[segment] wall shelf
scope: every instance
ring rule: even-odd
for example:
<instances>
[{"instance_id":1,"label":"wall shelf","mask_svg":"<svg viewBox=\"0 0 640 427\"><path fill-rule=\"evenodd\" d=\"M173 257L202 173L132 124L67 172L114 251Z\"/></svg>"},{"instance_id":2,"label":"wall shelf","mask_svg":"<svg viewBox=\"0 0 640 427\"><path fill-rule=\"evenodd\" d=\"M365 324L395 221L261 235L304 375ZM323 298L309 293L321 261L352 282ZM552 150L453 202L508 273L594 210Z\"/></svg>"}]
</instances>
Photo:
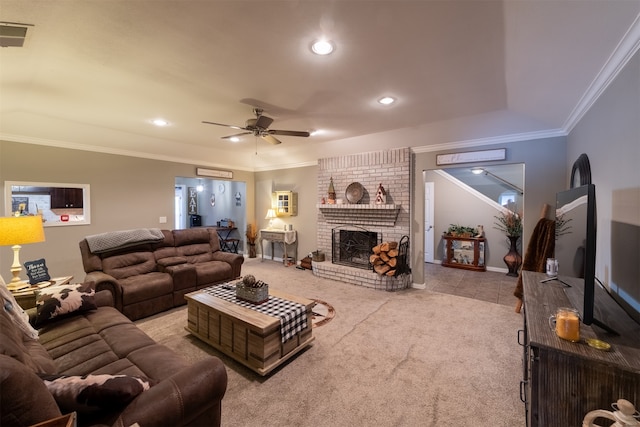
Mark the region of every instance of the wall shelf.
<instances>
[{"instance_id":1,"label":"wall shelf","mask_svg":"<svg viewBox=\"0 0 640 427\"><path fill-rule=\"evenodd\" d=\"M324 217L327 223L334 224L344 224L367 225L385 226L394 227L401 207L402 206L393 204L318 204L317 207Z\"/></svg>"}]
</instances>

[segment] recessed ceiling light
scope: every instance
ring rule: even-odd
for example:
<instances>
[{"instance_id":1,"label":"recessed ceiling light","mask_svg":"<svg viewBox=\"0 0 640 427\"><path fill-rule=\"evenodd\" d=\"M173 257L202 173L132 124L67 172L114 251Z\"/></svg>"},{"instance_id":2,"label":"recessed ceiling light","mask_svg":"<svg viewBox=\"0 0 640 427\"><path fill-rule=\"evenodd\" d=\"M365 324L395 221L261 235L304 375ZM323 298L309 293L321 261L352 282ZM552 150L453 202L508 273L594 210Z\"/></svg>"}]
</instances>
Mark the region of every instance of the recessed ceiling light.
<instances>
[{"instance_id":1,"label":"recessed ceiling light","mask_svg":"<svg viewBox=\"0 0 640 427\"><path fill-rule=\"evenodd\" d=\"M317 40L312 44L311 48L312 52L318 55L327 55L331 53L334 49L334 45L330 41L326 40Z\"/></svg>"},{"instance_id":2,"label":"recessed ceiling light","mask_svg":"<svg viewBox=\"0 0 640 427\"><path fill-rule=\"evenodd\" d=\"M379 103L383 105L389 105L395 102L396 101L395 98L387 96L386 96L379 99L378 102Z\"/></svg>"},{"instance_id":3,"label":"recessed ceiling light","mask_svg":"<svg viewBox=\"0 0 640 427\"><path fill-rule=\"evenodd\" d=\"M240 140L240 138L235 136L229 138L230 141L236 143L234 142L239 142Z\"/></svg>"},{"instance_id":4,"label":"recessed ceiling light","mask_svg":"<svg viewBox=\"0 0 640 427\"><path fill-rule=\"evenodd\" d=\"M169 122L164 119L159 118L153 120L152 123L157 126L160 127L168 126Z\"/></svg>"}]
</instances>

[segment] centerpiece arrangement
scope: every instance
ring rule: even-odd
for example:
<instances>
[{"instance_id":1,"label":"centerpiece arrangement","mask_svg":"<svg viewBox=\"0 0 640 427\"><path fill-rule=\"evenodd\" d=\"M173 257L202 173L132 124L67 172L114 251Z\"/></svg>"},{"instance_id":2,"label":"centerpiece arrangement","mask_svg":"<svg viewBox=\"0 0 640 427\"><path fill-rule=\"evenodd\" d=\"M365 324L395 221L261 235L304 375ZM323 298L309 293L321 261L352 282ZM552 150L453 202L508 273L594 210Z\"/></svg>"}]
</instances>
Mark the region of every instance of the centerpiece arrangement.
<instances>
[{"instance_id":1,"label":"centerpiece arrangement","mask_svg":"<svg viewBox=\"0 0 640 427\"><path fill-rule=\"evenodd\" d=\"M236 291L236 298L256 304L261 304L269 300L268 284L260 280L258 280L252 275L249 274L244 276L242 280L237 282L235 287Z\"/></svg>"}]
</instances>

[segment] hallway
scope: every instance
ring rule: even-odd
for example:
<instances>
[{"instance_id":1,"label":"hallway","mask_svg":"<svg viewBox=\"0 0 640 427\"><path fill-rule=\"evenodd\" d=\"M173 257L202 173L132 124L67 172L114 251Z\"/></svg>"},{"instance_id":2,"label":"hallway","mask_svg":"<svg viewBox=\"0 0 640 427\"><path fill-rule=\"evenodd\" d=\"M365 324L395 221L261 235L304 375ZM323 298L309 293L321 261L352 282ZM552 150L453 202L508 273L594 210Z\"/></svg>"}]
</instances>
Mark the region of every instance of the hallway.
<instances>
[{"instance_id":1,"label":"hallway","mask_svg":"<svg viewBox=\"0 0 640 427\"><path fill-rule=\"evenodd\" d=\"M515 307L516 303L516 298L513 294L517 281L517 277L512 277L508 276L504 273L488 271L484 272L479 272L455 268L445 267L438 264L425 263L425 283L428 290L491 302L503 305Z\"/></svg>"}]
</instances>

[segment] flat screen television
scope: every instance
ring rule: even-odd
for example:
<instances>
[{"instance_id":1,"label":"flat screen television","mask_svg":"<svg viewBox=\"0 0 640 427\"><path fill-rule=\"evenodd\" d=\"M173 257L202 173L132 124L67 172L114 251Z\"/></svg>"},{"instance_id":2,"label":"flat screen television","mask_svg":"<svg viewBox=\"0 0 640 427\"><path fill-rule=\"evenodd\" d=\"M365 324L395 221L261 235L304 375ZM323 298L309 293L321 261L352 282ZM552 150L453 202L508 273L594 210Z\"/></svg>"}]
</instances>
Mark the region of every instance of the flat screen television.
<instances>
[{"instance_id":1,"label":"flat screen television","mask_svg":"<svg viewBox=\"0 0 640 427\"><path fill-rule=\"evenodd\" d=\"M574 307L580 311L582 322L587 325L594 324L610 332L617 333L594 316L595 294L596 232L596 210L595 185L587 184L557 193L556 198L556 237L554 254L558 262L558 276L583 279L584 285L583 307Z\"/></svg>"}]
</instances>

